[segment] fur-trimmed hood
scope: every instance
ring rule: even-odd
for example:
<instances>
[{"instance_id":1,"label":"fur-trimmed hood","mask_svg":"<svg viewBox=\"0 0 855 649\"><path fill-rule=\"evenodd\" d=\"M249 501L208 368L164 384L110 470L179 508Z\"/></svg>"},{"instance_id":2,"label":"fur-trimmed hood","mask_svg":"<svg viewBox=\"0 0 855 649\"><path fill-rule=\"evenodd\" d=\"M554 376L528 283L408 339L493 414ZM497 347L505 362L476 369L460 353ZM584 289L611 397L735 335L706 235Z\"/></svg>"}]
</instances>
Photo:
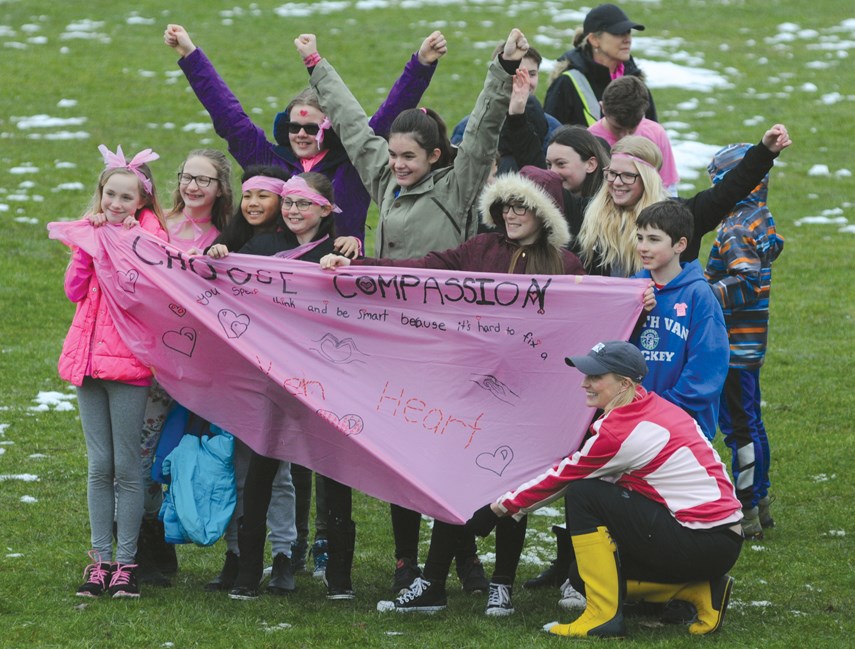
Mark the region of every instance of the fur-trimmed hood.
<instances>
[{"instance_id":1,"label":"fur-trimmed hood","mask_svg":"<svg viewBox=\"0 0 855 649\"><path fill-rule=\"evenodd\" d=\"M559 249L567 247L572 238L564 213L563 191L561 177L554 172L532 166L525 166L517 173L510 173L499 176L496 181L482 192L479 202L479 210L482 215L482 222L506 235L505 221L502 217L502 205L512 200L521 202L535 213L547 235L549 244Z\"/></svg>"}]
</instances>

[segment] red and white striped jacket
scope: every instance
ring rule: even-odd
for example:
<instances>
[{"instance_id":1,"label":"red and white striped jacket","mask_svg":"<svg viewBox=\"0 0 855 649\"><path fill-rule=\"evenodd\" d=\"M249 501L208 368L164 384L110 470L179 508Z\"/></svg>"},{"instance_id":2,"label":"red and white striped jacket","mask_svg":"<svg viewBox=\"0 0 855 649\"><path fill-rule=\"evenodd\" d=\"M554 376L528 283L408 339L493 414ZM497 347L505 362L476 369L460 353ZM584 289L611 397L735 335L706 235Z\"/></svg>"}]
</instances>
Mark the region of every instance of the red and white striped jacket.
<instances>
[{"instance_id":1,"label":"red and white striped jacket","mask_svg":"<svg viewBox=\"0 0 855 649\"><path fill-rule=\"evenodd\" d=\"M738 522L742 518L741 506L723 463L694 420L680 408L638 386L635 399L630 404L614 409L592 424L592 436L587 439L581 449L540 475L501 497L497 502L502 509L518 518L560 496L572 480L599 479L620 485L665 506L681 524L688 528L705 529Z\"/></svg>"}]
</instances>

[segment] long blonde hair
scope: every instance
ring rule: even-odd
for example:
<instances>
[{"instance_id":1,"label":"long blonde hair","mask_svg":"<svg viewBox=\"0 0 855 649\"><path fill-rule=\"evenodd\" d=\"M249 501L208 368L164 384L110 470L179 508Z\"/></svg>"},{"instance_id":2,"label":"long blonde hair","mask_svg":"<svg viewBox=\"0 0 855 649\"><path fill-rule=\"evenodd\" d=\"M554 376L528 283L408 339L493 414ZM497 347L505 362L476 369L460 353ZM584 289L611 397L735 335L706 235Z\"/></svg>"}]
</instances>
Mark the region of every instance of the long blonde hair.
<instances>
[{"instance_id":1,"label":"long blonde hair","mask_svg":"<svg viewBox=\"0 0 855 649\"><path fill-rule=\"evenodd\" d=\"M143 209L149 209L155 214L162 228L166 230L164 213L158 199L155 182L148 165L144 162L136 167L151 183L151 192L147 191L142 182L132 171L123 167L105 168L101 173L93 196L83 215L100 212L104 186L110 177L116 174L122 174L134 177L137 181L140 195L145 202L135 216L139 220L139 212Z\"/></svg>"},{"instance_id":2,"label":"long blonde hair","mask_svg":"<svg viewBox=\"0 0 855 649\"><path fill-rule=\"evenodd\" d=\"M661 150L651 141L641 136L626 136L617 142L612 149L612 156L620 153L639 159L632 162L640 176L638 180L643 183L643 192L637 203L630 207L616 206L608 189L608 183L604 182L597 193L586 207L583 222L577 239L582 260L589 270L595 262L601 267L619 268L621 275L628 276L640 271L642 266L636 250L636 218L645 207L669 198L658 172L662 164Z\"/></svg>"}]
</instances>

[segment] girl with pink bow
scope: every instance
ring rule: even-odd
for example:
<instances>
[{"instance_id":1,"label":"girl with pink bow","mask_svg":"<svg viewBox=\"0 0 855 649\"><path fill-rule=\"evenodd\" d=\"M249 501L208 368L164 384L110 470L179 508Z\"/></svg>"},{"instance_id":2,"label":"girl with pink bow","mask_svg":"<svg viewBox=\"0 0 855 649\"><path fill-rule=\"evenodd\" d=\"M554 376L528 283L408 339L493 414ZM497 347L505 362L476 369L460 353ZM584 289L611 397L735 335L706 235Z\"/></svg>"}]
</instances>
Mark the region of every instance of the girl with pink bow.
<instances>
[{"instance_id":1,"label":"girl with pink bow","mask_svg":"<svg viewBox=\"0 0 855 649\"><path fill-rule=\"evenodd\" d=\"M88 466L88 500L91 537L90 564L84 572L84 582L75 593L82 597L96 597L107 593L114 598L139 596L135 559L139 529L143 511L143 490L140 454L140 434L152 373L130 351L121 339L108 310L101 302L101 293L93 257L79 248L74 248L65 279L65 293L77 307L70 330L64 342L58 366L60 377L76 386L80 417L87 448ZM120 146L114 154L102 144L99 148L106 162L85 218L96 227L140 227L165 240L167 236L162 225L162 215L148 163L160 157L148 148L127 161ZM116 516L117 547L113 553L113 530L114 512Z\"/></svg>"}]
</instances>

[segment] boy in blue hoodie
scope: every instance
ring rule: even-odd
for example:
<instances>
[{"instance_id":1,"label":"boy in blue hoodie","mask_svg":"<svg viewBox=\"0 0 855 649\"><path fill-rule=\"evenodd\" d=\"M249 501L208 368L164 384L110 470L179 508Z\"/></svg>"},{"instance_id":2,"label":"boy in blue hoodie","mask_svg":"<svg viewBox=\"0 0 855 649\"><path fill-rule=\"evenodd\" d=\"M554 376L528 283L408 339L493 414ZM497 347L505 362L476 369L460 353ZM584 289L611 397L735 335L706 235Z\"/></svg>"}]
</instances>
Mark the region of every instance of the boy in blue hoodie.
<instances>
[{"instance_id":1,"label":"boy in blue hoodie","mask_svg":"<svg viewBox=\"0 0 855 649\"><path fill-rule=\"evenodd\" d=\"M768 173L761 182L726 218L719 230L711 251L705 274L724 312L730 343L730 362L720 405L719 426L732 453L732 468L738 496L743 506L743 529L747 538L763 538L763 529L775 526L769 511L769 473L770 449L761 414L761 396L759 382L759 371L764 362L767 343L772 263L783 249L784 241L777 233L773 218L766 206L769 178ZM744 158L749 144L731 144L717 152L708 168L713 184L718 182Z\"/></svg>"},{"instance_id":2,"label":"boy in blue hoodie","mask_svg":"<svg viewBox=\"0 0 855 649\"><path fill-rule=\"evenodd\" d=\"M681 264L680 257L692 236L693 216L682 203L668 200L653 204L642 210L637 219L637 247L644 269L633 277L653 279L657 303L631 341L643 352L649 370L641 385L682 408L697 421L704 435L711 440L715 436L721 391L727 374L729 354L727 332L721 307L708 284L698 260Z\"/></svg>"}]
</instances>

